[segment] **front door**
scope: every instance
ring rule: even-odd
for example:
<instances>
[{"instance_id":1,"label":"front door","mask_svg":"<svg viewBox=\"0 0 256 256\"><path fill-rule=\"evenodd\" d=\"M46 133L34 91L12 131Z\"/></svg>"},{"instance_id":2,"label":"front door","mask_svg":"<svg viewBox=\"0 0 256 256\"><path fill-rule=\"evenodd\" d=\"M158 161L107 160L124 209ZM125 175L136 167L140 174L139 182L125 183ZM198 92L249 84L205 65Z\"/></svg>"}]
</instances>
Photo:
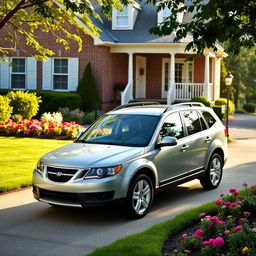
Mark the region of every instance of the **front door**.
<instances>
[{"instance_id":1,"label":"front door","mask_svg":"<svg viewBox=\"0 0 256 256\"><path fill-rule=\"evenodd\" d=\"M145 98L146 96L146 57L141 56L137 56L136 59L136 98Z\"/></svg>"}]
</instances>

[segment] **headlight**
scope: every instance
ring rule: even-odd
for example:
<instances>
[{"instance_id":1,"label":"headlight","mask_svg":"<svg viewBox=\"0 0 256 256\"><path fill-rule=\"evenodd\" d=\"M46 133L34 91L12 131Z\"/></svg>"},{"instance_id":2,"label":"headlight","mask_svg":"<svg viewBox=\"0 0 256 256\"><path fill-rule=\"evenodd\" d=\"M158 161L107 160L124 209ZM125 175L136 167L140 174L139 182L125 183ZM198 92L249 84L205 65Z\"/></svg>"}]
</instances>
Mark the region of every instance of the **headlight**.
<instances>
[{"instance_id":1,"label":"headlight","mask_svg":"<svg viewBox=\"0 0 256 256\"><path fill-rule=\"evenodd\" d=\"M106 177L115 175L116 174L120 172L122 168L122 165L118 165L118 166L111 167L91 168L88 172L84 178L85 179L97 178L97 179Z\"/></svg>"},{"instance_id":2,"label":"headlight","mask_svg":"<svg viewBox=\"0 0 256 256\"><path fill-rule=\"evenodd\" d=\"M42 175L43 175L43 173L45 170L45 165L40 159L38 162L35 170Z\"/></svg>"}]
</instances>

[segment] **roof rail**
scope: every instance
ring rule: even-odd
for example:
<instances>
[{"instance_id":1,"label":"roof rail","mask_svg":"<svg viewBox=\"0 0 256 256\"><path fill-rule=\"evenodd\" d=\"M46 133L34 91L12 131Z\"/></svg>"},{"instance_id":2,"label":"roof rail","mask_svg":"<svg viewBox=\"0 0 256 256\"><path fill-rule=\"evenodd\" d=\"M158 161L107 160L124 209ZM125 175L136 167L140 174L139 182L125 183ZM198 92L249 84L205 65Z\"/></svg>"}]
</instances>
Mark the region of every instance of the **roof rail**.
<instances>
[{"instance_id":1,"label":"roof rail","mask_svg":"<svg viewBox=\"0 0 256 256\"><path fill-rule=\"evenodd\" d=\"M174 106L181 105L186 105L192 107L196 106L205 107L205 105L203 103L199 102L182 102L184 103L180 103L174 104Z\"/></svg>"},{"instance_id":2,"label":"roof rail","mask_svg":"<svg viewBox=\"0 0 256 256\"><path fill-rule=\"evenodd\" d=\"M113 109L113 111L125 108L137 106L153 105L160 105L160 103L158 102L133 102L131 103L126 104L122 105L121 105Z\"/></svg>"},{"instance_id":3,"label":"roof rail","mask_svg":"<svg viewBox=\"0 0 256 256\"><path fill-rule=\"evenodd\" d=\"M184 103L179 103L168 106L165 110L164 113L170 109L177 106L183 107L182 106L197 107L205 107L205 105L203 103L199 102L182 102Z\"/></svg>"}]
</instances>

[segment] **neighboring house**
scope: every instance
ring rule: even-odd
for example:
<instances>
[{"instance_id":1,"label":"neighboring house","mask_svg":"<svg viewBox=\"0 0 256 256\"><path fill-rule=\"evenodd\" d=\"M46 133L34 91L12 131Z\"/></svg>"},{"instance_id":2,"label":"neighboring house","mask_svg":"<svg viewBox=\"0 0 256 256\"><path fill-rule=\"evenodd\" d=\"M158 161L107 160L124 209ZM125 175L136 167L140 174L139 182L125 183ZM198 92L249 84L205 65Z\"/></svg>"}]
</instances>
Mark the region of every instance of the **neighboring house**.
<instances>
[{"instance_id":1,"label":"neighboring house","mask_svg":"<svg viewBox=\"0 0 256 256\"><path fill-rule=\"evenodd\" d=\"M174 35L159 37L148 33L149 28L165 19L169 14L170 10L166 9L157 13L154 5L143 5L133 2L121 12L113 9L111 22L103 18L103 24L95 20L95 23L101 30L99 39L88 35L83 35L83 50L78 53L75 44L66 52L61 46L55 43L55 38L49 33L41 32L37 35L41 39L41 43L54 50L55 56L50 58L45 62L38 62L30 56L34 54L21 39L18 43L16 52L11 53L8 60L14 62L11 67L8 62L0 62L0 88L25 89L36 89L60 91L75 91L79 80L87 63L91 63L97 86L101 96L103 110L107 110L118 104L117 98L113 88L116 83L125 83L126 87L121 96L121 103L125 104L132 100L160 100L169 104L176 101L187 101L196 96L205 96L211 101L219 98L220 84L220 62L224 55L224 50L221 44L217 44L217 52L206 48L203 56L198 56L191 62L185 62L186 57L194 52L185 52L185 47L191 40L190 36L179 42L174 42ZM189 22L192 18L186 13L182 13L178 18L180 22ZM68 27L72 31L73 27Z\"/></svg>"}]
</instances>

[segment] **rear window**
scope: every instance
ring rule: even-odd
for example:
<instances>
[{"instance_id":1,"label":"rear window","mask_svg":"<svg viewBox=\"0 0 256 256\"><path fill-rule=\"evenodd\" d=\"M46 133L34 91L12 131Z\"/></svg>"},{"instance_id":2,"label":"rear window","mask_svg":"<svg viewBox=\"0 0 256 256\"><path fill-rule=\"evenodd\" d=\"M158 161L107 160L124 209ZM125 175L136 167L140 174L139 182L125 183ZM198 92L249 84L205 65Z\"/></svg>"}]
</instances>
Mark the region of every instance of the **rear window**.
<instances>
[{"instance_id":1,"label":"rear window","mask_svg":"<svg viewBox=\"0 0 256 256\"><path fill-rule=\"evenodd\" d=\"M183 112L184 120L185 124L187 128L188 134L191 135L201 131L201 125L198 113L195 111L185 111L187 112Z\"/></svg>"},{"instance_id":2,"label":"rear window","mask_svg":"<svg viewBox=\"0 0 256 256\"><path fill-rule=\"evenodd\" d=\"M207 123L209 127L212 127L216 121L214 117L208 112L203 112L202 114Z\"/></svg>"}]
</instances>

